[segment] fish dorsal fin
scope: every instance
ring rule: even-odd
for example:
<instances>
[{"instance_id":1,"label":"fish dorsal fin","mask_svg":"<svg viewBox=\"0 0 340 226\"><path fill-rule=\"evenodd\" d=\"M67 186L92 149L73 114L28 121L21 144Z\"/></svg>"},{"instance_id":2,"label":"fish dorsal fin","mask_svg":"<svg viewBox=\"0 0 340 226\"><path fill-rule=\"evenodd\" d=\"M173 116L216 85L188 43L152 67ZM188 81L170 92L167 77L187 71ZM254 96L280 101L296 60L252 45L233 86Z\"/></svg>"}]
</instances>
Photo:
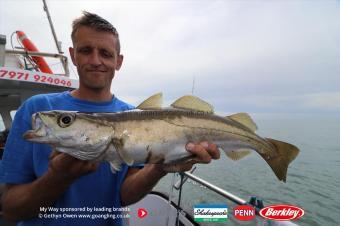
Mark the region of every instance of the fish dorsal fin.
<instances>
[{"instance_id":1,"label":"fish dorsal fin","mask_svg":"<svg viewBox=\"0 0 340 226\"><path fill-rule=\"evenodd\" d=\"M182 97L181 97L171 104L172 107L182 109L189 110L200 111L208 113L214 113L214 109L213 108L210 104L195 96L190 95L186 95Z\"/></svg>"},{"instance_id":2,"label":"fish dorsal fin","mask_svg":"<svg viewBox=\"0 0 340 226\"><path fill-rule=\"evenodd\" d=\"M225 151L225 154L231 159L235 161L237 161L245 157L250 154L251 154L252 151L249 149L236 149L238 150Z\"/></svg>"},{"instance_id":3,"label":"fish dorsal fin","mask_svg":"<svg viewBox=\"0 0 340 226\"><path fill-rule=\"evenodd\" d=\"M240 123L248 128L252 131L255 132L257 129L257 125L255 123L247 113L237 113L226 117L229 118Z\"/></svg>"},{"instance_id":4,"label":"fish dorsal fin","mask_svg":"<svg viewBox=\"0 0 340 226\"><path fill-rule=\"evenodd\" d=\"M135 108L142 110L159 109L162 107L162 93L159 93L155 94L145 100Z\"/></svg>"}]
</instances>

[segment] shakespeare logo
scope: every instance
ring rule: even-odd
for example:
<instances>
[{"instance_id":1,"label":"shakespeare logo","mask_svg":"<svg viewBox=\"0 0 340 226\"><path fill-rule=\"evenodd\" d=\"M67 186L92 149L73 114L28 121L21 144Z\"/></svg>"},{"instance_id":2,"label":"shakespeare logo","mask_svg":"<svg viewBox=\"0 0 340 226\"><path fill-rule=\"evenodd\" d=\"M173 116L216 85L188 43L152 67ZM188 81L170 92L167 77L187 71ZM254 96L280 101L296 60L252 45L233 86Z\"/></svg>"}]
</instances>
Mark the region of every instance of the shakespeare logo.
<instances>
[{"instance_id":1,"label":"shakespeare logo","mask_svg":"<svg viewBox=\"0 0 340 226\"><path fill-rule=\"evenodd\" d=\"M226 204L199 204L194 206L194 220L197 222L223 222L227 221L228 215L228 209Z\"/></svg>"}]
</instances>

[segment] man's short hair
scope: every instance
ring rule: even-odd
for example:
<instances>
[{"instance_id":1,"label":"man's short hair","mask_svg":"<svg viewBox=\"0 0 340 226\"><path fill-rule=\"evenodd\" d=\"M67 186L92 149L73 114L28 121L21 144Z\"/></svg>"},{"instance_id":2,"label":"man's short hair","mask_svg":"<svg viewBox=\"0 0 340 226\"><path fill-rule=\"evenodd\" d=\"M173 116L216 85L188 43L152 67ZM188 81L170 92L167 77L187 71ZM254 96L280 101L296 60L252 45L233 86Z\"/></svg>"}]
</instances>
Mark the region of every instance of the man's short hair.
<instances>
[{"instance_id":1,"label":"man's short hair","mask_svg":"<svg viewBox=\"0 0 340 226\"><path fill-rule=\"evenodd\" d=\"M91 28L96 30L99 31L109 32L113 34L117 40L116 45L116 49L118 54L120 54L120 46L119 35L115 27L109 22L96 14L85 11L83 11L83 15L80 17L74 20L72 24L72 30L71 37L74 44L75 40L75 34L79 27L83 26Z\"/></svg>"}]
</instances>

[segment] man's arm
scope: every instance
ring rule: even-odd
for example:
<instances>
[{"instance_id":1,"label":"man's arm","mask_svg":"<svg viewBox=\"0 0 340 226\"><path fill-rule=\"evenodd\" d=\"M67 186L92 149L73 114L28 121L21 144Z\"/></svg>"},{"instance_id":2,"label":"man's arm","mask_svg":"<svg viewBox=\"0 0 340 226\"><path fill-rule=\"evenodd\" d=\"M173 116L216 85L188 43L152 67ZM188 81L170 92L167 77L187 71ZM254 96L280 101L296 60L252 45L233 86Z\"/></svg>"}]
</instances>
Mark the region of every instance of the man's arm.
<instances>
[{"instance_id":1,"label":"man's arm","mask_svg":"<svg viewBox=\"0 0 340 226\"><path fill-rule=\"evenodd\" d=\"M51 159L48 171L41 177L31 183L23 184L16 184L6 185L4 194L2 196L2 209L4 218L10 221L19 221L31 218L37 216L41 207L51 206L67 189L76 179L83 175L87 174L96 170L99 164L78 160L66 154L61 153L61 154L56 155Z\"/></svg>"},{"instance_id":2,"label":"man's arm","mask_svg":"<svg viewBox=\"0 0 340 226\"><path fill-rule=\"evenodd\" d=\"M207 142L202 142L198 144L188 143L185 148L190 152L195 155L195 158L188 162L183 163L179 164L173 165L169 168L159 164L153 164L147 165L141 169L132 169L130 168L122 185L121 190L121 198L123 206L132 204L140 200L152 190L152 189L162 177L166 175L168 171L186 171L190 170L195 163L209 163L213 159L218 159L220 156L219 150L215 144L211 144Z\"/></svg>"}]
</instances>

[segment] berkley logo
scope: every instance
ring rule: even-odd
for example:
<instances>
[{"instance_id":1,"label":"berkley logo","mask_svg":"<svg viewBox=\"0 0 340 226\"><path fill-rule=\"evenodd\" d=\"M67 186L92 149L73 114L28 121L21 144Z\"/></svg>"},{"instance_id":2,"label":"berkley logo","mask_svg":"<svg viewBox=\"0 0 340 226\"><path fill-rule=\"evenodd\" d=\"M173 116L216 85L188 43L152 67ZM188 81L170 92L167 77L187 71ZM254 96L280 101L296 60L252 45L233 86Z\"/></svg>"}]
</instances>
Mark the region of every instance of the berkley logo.
<instances>
[{"instance_id":1,"label":"berkley logo","mask_svg":"<svg viewBox=\"0 0 340 226\"><path fill-rule=\"evenodd\" d=\"M292 220L296 220L300 218L304 215L304 210L300 208L295 206L289 205L279 204L281 205L274 205L268 206L262 209L261 210L259 213L261 216L267 219L281 221Z\"/></svg>"}]
</instances>

